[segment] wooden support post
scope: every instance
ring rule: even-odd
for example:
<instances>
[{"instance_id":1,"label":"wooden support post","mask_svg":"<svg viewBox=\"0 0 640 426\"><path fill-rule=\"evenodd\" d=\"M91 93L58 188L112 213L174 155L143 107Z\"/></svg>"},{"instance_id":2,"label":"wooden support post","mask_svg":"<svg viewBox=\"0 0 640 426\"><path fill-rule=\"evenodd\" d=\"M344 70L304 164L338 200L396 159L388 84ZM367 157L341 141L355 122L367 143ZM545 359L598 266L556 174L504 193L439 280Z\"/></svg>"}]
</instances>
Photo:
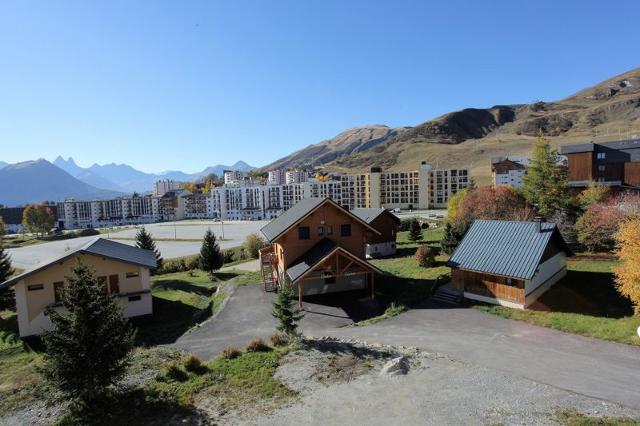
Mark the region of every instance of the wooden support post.
<instances>
[{"instance_id":1,"label":"wooden support post","mask_svg":"<svg viewBox=\"0 0 640 426\"><path fill-rule=\"evenodd\" d=\"M374 279L375 273L373 272L371 272L371 299L373 300L375 298L374 287Z\"/></svg>"},{"instance_id":2,"label":"wooden support post","mask_svg":"<svg viewBox=\"0 0 640 426\"><path fill-rule=\"evenodd\" d=\"M303 308L302 301L302 296L303 292L302 287L302 282L301 280L298 284L299 298L299 307L302 311Z\"/></svg>"}]
</instances>

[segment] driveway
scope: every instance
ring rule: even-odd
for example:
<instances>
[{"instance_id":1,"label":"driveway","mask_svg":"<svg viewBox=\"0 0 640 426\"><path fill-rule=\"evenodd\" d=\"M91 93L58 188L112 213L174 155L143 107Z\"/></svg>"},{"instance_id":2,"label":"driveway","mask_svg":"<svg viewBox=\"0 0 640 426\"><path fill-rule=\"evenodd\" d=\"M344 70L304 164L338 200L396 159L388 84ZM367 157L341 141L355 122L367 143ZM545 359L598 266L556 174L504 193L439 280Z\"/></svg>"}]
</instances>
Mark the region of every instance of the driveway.
<instances>
[{"instance_id":1,"label":"driveway","mask_svg":"<svg viewBox=\"0 0 640 426\"><path fill-rule=\"evenodd\" d=\"M505 319L471 309L430 301L395 318L365 327L343 327L354 321L341 306L329 306L304 303L308 311L301 324L304 335L344 337L397 346L411 346L434 352L444 353L500 371L570 391L640 409L640 348L593 339ZM176 345L206 358L214 356L226 345L241 347L253 337L269 338L274 329L276 321L270 316L271 304L275 295L266 293L258 286L239 287L220 314L194 331L186 334L177 341Z\"/></svg>"}]
</instances>

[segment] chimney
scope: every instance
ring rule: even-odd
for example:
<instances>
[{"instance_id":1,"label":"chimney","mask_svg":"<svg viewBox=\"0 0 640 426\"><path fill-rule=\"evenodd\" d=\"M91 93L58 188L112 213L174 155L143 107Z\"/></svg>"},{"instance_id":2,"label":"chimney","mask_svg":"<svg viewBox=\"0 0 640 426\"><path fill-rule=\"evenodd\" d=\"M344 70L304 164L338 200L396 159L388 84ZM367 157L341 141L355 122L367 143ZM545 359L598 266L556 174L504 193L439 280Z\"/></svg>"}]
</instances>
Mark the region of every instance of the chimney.
<instances>
[{"instance_id":1,"label":"chimney","mask_svg":"<svg viewBox=\"0 0 640 426\"><path fill-rule=\"evenodd\" d=\"M534 219L534 221L536 224L536 231L539 233L543 232L542 231L542 223L547 221L546 220L544 217L540 216L536 216Z\"/></svg>"}]
</instances>

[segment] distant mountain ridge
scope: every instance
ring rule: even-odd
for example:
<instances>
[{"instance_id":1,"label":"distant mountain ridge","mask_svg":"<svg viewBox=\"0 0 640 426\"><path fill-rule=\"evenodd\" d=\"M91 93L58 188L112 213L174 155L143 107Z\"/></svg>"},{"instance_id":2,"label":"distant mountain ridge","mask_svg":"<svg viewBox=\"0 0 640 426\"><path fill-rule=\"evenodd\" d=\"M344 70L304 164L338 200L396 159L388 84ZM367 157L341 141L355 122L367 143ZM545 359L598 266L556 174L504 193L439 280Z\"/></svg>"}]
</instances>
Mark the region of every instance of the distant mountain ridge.
<instances>
[{"instance_id":1,"label":"distant mountain ridge","mask_svg":"<svg viewBox=\"0 0 640 426\"><path fill-rule=\"evenodd\" d=\"M46 160L29 161L8 165L0 169L0 187L4 189L0 193L0 204L11 206L48 201L61 201L69 198L84 199L88 200L113 198L124 194L120 192L100 189L81 181L65 171Z\"/></svg>"},{"instance_id":2,"label":"distant mountain ridge","mask_svg":"<svg viewBox=\"0 0 640 426\"><path fill-rule=\"evenodd\" d=\"M78 179L95 187L122 192L137 192L142 193L151 191L154 182L161 179L169 179L179 181L191 181L200 179L212 173L220 176L224 170L235 170L249 172L256 168L242 161L238 161L233 166L219 165L207 167L203 171L191 174L180 171L168 171L157 174L142 172L126 164L115 164L115 163L100 165L96 163L87 168L79 167L71 156L66 160L59 155L53 163Z\"/></svg>"}]
</instances>

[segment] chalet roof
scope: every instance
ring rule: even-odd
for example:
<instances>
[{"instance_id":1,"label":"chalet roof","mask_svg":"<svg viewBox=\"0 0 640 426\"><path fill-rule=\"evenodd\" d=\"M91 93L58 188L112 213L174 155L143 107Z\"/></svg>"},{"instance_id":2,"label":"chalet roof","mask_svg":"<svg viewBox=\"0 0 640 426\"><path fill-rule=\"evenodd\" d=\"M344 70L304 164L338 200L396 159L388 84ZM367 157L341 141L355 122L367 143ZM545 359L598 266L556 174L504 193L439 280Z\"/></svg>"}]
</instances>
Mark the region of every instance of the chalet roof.
<instances>
[{"instance_id":1,"label":"chalet roof","mask_svg":"<svg viewBox=\"0 0 640 426\"><path fill-rule=\"evenodd\" d=\"M141 266L149 268L156 268L156 260L154 251L139 248L125 244L97 237L89 241L88 243L73 250L66 252L62 255L46 261L39 264L33 268L11 278L0 285L1 288L11 285L35 273L43 270L55 263L61 262L78 254L91 254L97 256Z\"/></svg>"},{"instance_id":2,"label":"chalet roof","mask_svg":"<svg viewBox=\"0 0 640 426\"><path fill-rule=\"evenodd\" d=\"M401 220L397 217L383 208L354 208L349 211L364 221L370 224L378 217L382 214L387 213L391 215L399 222Z\"/></svg>"},{"instance_id":3,"label":"chalet roof","mask_svg":"<svg viewBox=\"0 0 640 426\"><path fill-rule=\"evenodd\" d=\"M625 140L602 142L591 142L568 145L564 145L560 147L560 154L568 154L584 152L592 152L599 146L615 150L633 150L640 149L640 139L629 139Z\"/></svg>"},{"instance_id":4,"label":"chalet roof","mask_svg":"<svg viewBox=\"0 0 640 426\"><path fill-rule=\"evenodd\" d=\"M263 227L261 231L268 241L273 241L282 234L320 206L326 202L332 203L335 206L362 223L373 231L379 234L379 232L373 228L366 222L357 216L340 206L329 198L304 198Z\"/></svg>"},{"instance_id":5,"label":"chalet roof","mask_svg":"<svg viewBox=\"0 0 640 426\"><path fill-rule=\"evenodd\" d=\"M366 261L357 257L330 239L324 238L317 243L301 256L297 259L287 268L286 273L293 283L294 282L308 272L313 269L316 265L335 252L340 251L353 258L356 262L373 271L380 272L378 268Z\"/></svg>"},{"instance_id":6,"label":"chalet roof","mask_svg":"<svg viewBox=\"0 0 640 426\"><path fill-rule=\"evenodd\" d=\"M568 254L572 253L554 223L544 222L504 221L496 220L475 220L446 265L467 270L523 279L527 280L533 278L544 253L549 243L554 238L559 247Z\"/></svg>"},{"instance_id":7,"label":"chalet roof","mask_svg":"<svg viewBox=\"0 0 640 426\"><path fill-rule=\"evenodd\" d=\"M502 161L494 163L491 166L492 171L498 174L504 174L511 170L524 170L527 168L521 164L508 159Z\"/></svg>"}]
</instances>

